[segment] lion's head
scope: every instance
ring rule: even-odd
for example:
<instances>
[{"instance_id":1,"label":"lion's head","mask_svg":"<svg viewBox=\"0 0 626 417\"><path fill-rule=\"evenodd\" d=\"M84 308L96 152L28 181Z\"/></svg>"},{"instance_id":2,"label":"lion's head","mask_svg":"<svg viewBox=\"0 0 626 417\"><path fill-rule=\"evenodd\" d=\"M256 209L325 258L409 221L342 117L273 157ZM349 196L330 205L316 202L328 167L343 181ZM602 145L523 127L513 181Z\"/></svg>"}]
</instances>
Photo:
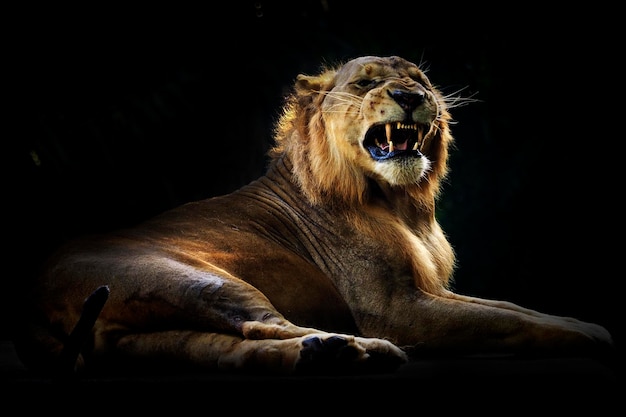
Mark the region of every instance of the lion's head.
<instances>
[{"instance_id":1,"label":"lion's head","mask_svg":"<svg viewBox=\"0 0 626 417\"><path fill-rule=\"evenodd\" d=\"M445 98L430 82L422 70L416 65L400 57L379 57L367 56L352 60L336 68L326 68L317 76L298 75L293 94L289 96L285 110L277 126L275 146L270 154L275 158L286 153L293 163L295 176L307 196L314 203L323 201L362 202L370 190L373 181L385 189L401 189L429 206L438 192L440 182L447 172L448 147L452 140L448 125L450 120Z\"/></svg>"}]
</instances>

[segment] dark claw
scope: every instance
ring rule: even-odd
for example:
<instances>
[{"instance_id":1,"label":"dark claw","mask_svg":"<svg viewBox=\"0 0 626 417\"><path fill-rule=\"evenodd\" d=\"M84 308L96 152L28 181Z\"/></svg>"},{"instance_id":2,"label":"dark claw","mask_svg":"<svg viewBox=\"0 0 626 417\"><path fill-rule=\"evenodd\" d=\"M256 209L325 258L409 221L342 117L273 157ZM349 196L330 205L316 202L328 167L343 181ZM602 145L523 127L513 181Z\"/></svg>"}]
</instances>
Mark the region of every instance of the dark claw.
<instances>
[{"instance_id":1,"label":"dark claw","mask_svg":"<svg viewBox=\"0 0 626 417\"><path fill-rule=\"evenodd\" d=\"M366 362L357 362L358 355L358 351L355 347L348 344L348 340L340 336L334 336L324 340L316 336L312 336L303 341L303 348L300 354L300 360L296 366L297 372L310 374L315 373L335 374L342 373L353 373L356 371L379 372L386 372L395 369L400 365L397 358L390 358L385 355L374 353Z\"/></svg>"}]
</instances>

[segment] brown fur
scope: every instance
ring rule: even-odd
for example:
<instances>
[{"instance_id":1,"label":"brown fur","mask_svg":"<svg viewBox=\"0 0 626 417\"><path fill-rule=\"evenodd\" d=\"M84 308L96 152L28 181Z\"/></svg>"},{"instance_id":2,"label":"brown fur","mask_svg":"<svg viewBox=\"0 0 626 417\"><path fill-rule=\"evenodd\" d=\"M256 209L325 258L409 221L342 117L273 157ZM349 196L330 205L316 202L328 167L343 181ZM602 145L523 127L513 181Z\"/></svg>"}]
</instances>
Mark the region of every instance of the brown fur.
<instances>
[{"instance_id":1,"label":"brown fur","mask_svg":"<svg viewBox=\"0 0 626 417\"><path fill-rule=\"evenodd\" d=\"M54 255L33 289L33 319L16 342L21 359L32 368L56 369L64 346L83 343L75 364L76 369L119 361L155 366L166 361L203 369L281 372L316 369L392 369L408 359L407 353L455 350L461 352L592 351L613 343L605 328L570 318L550 316L506 302L467 297L453 293L448 287L455 265L454 253L435 217L435 203L447 170L448 150L452 142L447 99L435 88L417 66L398 57L361 57L313 76L299 76L276 129L270 165L265 175L231 194L183 205L127 230L70 243ZM374 126L400 122L420 127L423 140L420 151L377 161L365 147L374 140L365 134ZM83 312L85 297L104 285L111 291L103 307L96 303L93 328L69 337ZM393 145L402 147L404 137L394 130ZM374 135L385 152L384 128ZM417 127L405 129L413 139L418 138Z\"/></svg>"}]
</instances>

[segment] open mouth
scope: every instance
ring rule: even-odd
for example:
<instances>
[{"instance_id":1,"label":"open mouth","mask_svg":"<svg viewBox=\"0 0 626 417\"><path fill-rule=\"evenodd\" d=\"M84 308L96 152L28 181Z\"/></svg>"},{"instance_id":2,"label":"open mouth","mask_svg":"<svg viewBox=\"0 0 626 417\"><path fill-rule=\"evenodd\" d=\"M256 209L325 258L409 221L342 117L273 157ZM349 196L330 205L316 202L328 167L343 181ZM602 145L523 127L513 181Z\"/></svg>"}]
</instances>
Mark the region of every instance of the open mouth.
<instances>
[{"instance_id":1,"label":"open mouth","mask_svg":"<svg viewBox=\"0 0 626 417\"><path fill-rule=\"evenodd\" d=\"M365 134L364 145L374 159L378 161L400 156L412 156L417 157L422 156L421 151L423 147L426 127L417 123L409 124L398 122L375 125Z\"/></svg>"}]
</instances>

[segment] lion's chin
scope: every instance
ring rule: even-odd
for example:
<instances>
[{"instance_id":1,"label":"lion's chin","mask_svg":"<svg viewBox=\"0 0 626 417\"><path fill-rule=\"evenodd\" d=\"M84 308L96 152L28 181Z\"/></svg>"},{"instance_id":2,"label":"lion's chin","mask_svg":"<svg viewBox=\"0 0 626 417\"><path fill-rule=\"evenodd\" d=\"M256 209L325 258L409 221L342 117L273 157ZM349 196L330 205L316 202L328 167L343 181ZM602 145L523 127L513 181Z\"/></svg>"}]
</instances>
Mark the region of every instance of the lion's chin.
<instances>
[{"instance_id":1,"label":"lion's chin","mask_svg":"<svg viewBox=\"0 0 626 417\"><path fill-rule=\"evenodd\" d=\"M374 168L374 172L384 180L393 186L403 186L417 184L423 178L430 168L430 162L425 156L413 157L395 158L390 160L376 162Z\"/></svg>"}]
</instances>

